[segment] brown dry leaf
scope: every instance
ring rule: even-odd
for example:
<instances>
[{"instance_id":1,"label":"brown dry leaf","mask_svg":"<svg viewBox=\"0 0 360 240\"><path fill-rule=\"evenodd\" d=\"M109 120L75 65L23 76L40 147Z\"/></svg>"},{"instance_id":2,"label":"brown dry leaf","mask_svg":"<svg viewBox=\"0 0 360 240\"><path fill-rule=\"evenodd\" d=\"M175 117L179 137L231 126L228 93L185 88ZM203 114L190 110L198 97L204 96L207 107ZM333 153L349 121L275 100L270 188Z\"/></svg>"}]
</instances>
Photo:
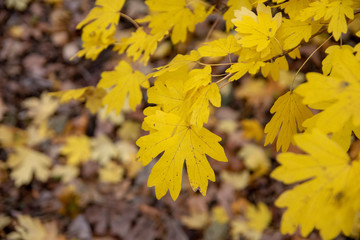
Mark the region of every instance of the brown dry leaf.
<instances>
[{"instance_id":1,"label":"brown dry leaf","mask_svg":"<svg viewBox=\"0 0 360 240\"><path fill-rule=\"evenodd\" d=\"M46 122L51 115L56 111L59 105L59 102L53 97L46 93L43 93L40 98L41 99L33 97L27 99L23 102L23 106L28 109L27 115L31 118L33 119L34 124L40 125L44 122Z\"/></svg>"},{"instance_id":2,"label":"brown dry leaf","mask_svg":"<svg viewBox=\"0 0 360 240\"><path fill-rule=\"evenodd\" d=\"M6 114L7 108L3 101L1 97L0 98L0 121L3 119L5 112Z\"/></svg>"},{"instance_id":3,"label":"brown dry leaf","mask_svg":"<svg viewBox=\"0 0 360 240\"><path fill-rule=\"evenodd\" d=\"M12 26L9 30L9 33L12 38L21 39L23 37L25 30L25 26L23 25L16 25Z\"/></svg>"},{"instance_id":4,"label":"brown dry leaf","mask_svg":"<svg viewBox=\"0 0 360 240\"><path fill-rule=\"evenodd\" d=\"M46 235L45 239L48 240L66 240L65 236L60 234L59 235L57 223L55 221L51 221L51 222L44 223L43 225L46 231Z\"/></svg>"},{"instance_id":5,"label":"brown dry leaf","mask_svg":"<svg viewBox=\"0 0 360 240\"><path fill-rule=\"evenodd\" d=\"M8 179L8 175L7 170L6 162L4 162L4 161L0 159L0 183L1 183L6 180Z\"/></svg>"},{"instance_id":6,"label":"brown dry leaf","mask_svg":"<svg viewBox=\"0 0 360 240\"><path fill-rule=\"evenodd\" d=\"M74 186L74 185L69 184L59 189L58 193L57 191L57 196L61 203L62 203L62 207L59 211L59 213L65 216L75 217L76 216L81 212L80 203L80 194L77 194L76 190Z\"/></svg>"},{"instance_id":7,"label":"brown dry leaf","mask_svg":"<svg viewBox=\"0 0 360 240\"><path fill-rule=\"evenodd\" d=\"M88 222L86 220L84 216L82 215L78 215L70 224L68 230L68 235L72 236L73 238L70 239L78 239L85 240L92 239L92 232Z\"/></svg>"},{"instance_id":8,"label":"brown dry leaf","mask_svg":"<svg viewBox=\"0 0 360 240\"><path fill-rule=\"evenodd\" d=\"M19 187L21 185L30 183L33 176L40 181L46 181L50 174L49 168L51 164L51 159L46 155L42 153L38 152L26 147L18 146L14 148L15 152L10 154L8 159L7 164L12 170L10 177L15 181L15 185Z\"/></svg>"}]
</instances>

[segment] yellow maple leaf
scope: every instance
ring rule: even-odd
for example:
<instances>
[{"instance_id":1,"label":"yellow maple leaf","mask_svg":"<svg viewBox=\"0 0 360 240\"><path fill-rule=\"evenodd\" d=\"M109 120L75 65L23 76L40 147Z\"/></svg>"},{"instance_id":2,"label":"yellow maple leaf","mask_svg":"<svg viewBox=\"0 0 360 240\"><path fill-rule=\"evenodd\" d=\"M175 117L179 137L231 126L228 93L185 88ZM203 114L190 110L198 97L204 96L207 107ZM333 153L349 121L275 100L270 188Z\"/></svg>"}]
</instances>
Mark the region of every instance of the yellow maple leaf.
<instances>
[{"instance_id":1,"label":"yellow maple leaf","mask_svg":"<svg viewBox=\"0 0 360 240\"><path fill-rule=\"evenodd\" d=\"M193 50L187 55L177 54L167 65L160 67L156 68L157 71L151 74L151 76L157 77L167 72L170 72L175 71L182 67L187 66L190 68L190 66L188 66L192 64L195 65L195 62L201 58L200 53L199 55L198 51Z\"/></svg>"},{"instance_id":2,"label":"yellow maple leaf","mask_svg":"<svg viewBox=\"0 0 360 240\"><path fill-rule=\"evenodd\" d=\"M106 95L106 91L105 90L101 88L96 88L91 86L83 88L53 92L49 94L53 96L59 97L60 101L60 103L65 103L71 101L69 100L85 101L87 101L86 102L85 106L89 109L91 113L95 114L99 109L103 107L102 102L102 98Z\"/></svg>"},{"instance_id":3,"label":"yellow maple leaf","mask_svg":"<svg viewBox=\"0 0 360 240\"><path fill-rule=\"evenodd\" d=\"M337 58L344 53L343 52L343 51L347 51L352 54L354 49L351 46L347 45L341 45L343 46L335 45L327 48L325 51L328 55L326 56L322 62L322 70L324 75L328 75L330 74L332 69L338 67L334 64L337 64Z\"/></svg>"},{"instance_id":4,"label":"yellow maple leaf","mask_svg":"<svg viewBox=\"0 0 360 240\"><path fill-rule=\"evenodd\" d=\"M299 225L301 226L300 231L303 236L307 235L315 228L319 230L323 239L333 239L341 232L348 236L350 235L353 227L355 214L360 210L358 202L359 194L359 186L357 182L360 170L360 164L359 159L352 161L342 147L330 139L318 129L313 129L312 132L298 135L294 137L296 145L308 154L283 153L278 156L278 160L281 165L272 172L272 177L287 184L302 182L290 190L286 191L277 199L275 203L278 207L287 208L283 216L281 224L281 233L294 233Z\"/></svg>"},{"instance_id":5,"label":"yellow maple leaf","mask_svg":"<svg viewBox=\"0 0 360 240\"><path fill-rule=\"evenodd\" d=\"M360 107L360 61L345 47L341 52L341 54L337 54L331 63L336 67L332 69L330 76L325 76L318 73L309 73L306 75L308 82L300 85L295 91L298 94L304 97L303 103L308 105L313 108L323 110L322 112L318 113L318 118L316 124L320 126L325 133L336 132L340 131L348 120L352 121L353 126L358 127L360 126L360 113L358 110Z\"/></svg>"},{"instance_id":6,"label":"yellow maple leaf","mask_svg":"<svg viewBox=\"0 0 360 240\"><path fill-rule=\"evenodd\" d=\"M258 120L254 119L245 119L241 121L242 130L243 128L244 132L244 138L250 140L254 139L255 141L261 143L259 142L263 141L264 133L263 127L259 122Z\"/></svg>"},{"instance_id":7,"label":"yellow maple leaf","mask_svg":"<svg viewBox=\"0 0 360 240\"><path fill-rule=\"evenodd\" d=\"M108 183L118 183L122 181L123 176L124 172L124 168L121 166L112 161L108 161L99 171L99 177L101 182Z\"/></svg>"},{"instance_id":8,"label":"yellow maple leaf","mask_svg":"<svg viewBox=\"0 0 360 240\"><path fill-rule=\"evenodd\" d=\"M126 52L127 56L132 57L134 61L138 60L140 57L140 61L143 61L146 66L150 58L150 55L154 54L158 44L158 42L162 40L167 33L168 32L162 33L158 33L153 35L145 32L141 26L134 32L132 32L130 37L121 39L120 43L115 44L114 51L118 51L120 53Z\"/></svg>"},{"instance_id":9,"label":"yellow maple leaf","mask_svg":"<svg viewBox=\"0 0 360 240\"><path fill-rule=\"evenodd\" d=\"M165 112L176 114L185 119L189 119L190 124L200 127L207 122L210 111L210 103L216 107L220 107L221 103L221 97L218 86L214 83L211 83L211 67L209 66L202 69L194 69L189 72L187 66L184 66L174 71L167 72L159 76L155 82L154 86L148 90L148 102L156 104Z\"/></svg>"},{"instance_id":10,"label":"yellow maple leaf","mask_svg":"<svg viewBox=\"0 0 360 240\"><path fill-rule=\"evenodd\" d=\"M239 61L226 70L227 73L236 73L228 80L231 81L237 80L239 79L247 73L247 72L251 74L255 74L259 71L260 67L265 65L265 63L261 61L253 61L245 62Z\"/></svg>"},{"instance_id":11,"label":"yellow maple leaf","mask_svg":"<svg viewBox=\"0 0 360 240\"><path fill-rule=\"evenodd\" d=\"M113 44L115 41L111 36L109 37L103 37L103 34L99 32L90 32L92 33L83 32L82 35L82 49L76 53L73 57L70 58L70 60L74 59L76 57L84 57L88 59L95 60L102 51L109 47L109 45Z\"/></svg>"},{"instance_id":12,"label":"yellow maple leaf","mask_svg":"<svg viewBox=\"0 0 360 240\"><path fill-rule=\"evenodd\" d=\"M27 111L28 116L32 118L34 123L38 125L39 125L44 122L46 122L49 117L55 112L59 104L58 101L48 94L47 93L43 93L40 98L33 97L25 100L23 103L23 106L28 109L28 113Z\"/></svg>"},{"instance_id":13,"label":"yellow maple leaf","mask_svg":"<svg viewBox=\"0 0 360 240\"><path fill-rule=\"evenodd\" d=\"M283 57L276 58L275 61L270 62L266 62L261 68L261 73L262 73L264 77L266 77L270 75L274 81L277 81L279 78L281 69L287 71L289 68L288 63L285 56L281 56Z\"/></svg>"},{"instance_id":14,"label":"yellow maple leaf","mask_svg":"<svg viewBox=\"0 0 360 240\"><path fill-rule=\"evenodd\" d=\"M145 118L147 124L157 130L146 136L141 137L136 143L140 148L136 158L146 166L150 161L163 152L163 154L153 168L148 180L148 186L155 186L156 197L159 199L165 195L169 189L172 198L176 200L181 190L182 174L183 166L185 161L191 186L194 191L199 189L202 194L206 195L208 180L215 181L215 175L205 155L207 155L218 161L226 162L227 160L223 149L218 142L222 139L204 128L200 128L185 122L178 116L170 113L165 113L161 111L156 111L156 113Z\"/></svg>"},{"instance_id":15,"label":"yellow maple leaf","mask_svg":"<svg viewBox=\"0 0 360 240\"><path fill-rule=\"evenodd\" d=\"M202 57L210 57L225 56L232 53L236 52L240 50L240 47L235 37L231 34L229 34L227 38L219 39L214 41L208 42L205 43L205 46L199 47L198 51Z\"/></svg>"},{"instance_id":16,"label":"yellow maple leaf","mask_svg":"<svg viewBox=\"0 0 360 240\"><path fill-rule=\"evenodd\" d=\"M243 7L244 7L250 10L252 9L252 6L249 0L228 0L227 2L228 10L223 14L223 18L226 22L226 31L230 31L234 26L232 22L232 19L235 18L234 11L242 8Z\"/></svg>"},{"instance_id":17,"label":"yellow maple leaf","mask_svg":"<svg viewBox=\"0 0 360 240\"><path fill-rule=\"evenodd\" d=\"M247 169L251 170L252 171L251 180L253 180L261 176L266 174L269 170L271 166L270 160L266 155L264 149L254 144L247 144L239 151L238 156L239 156L244 159L244 163Z\"/></svg>"},{"instance_id":18,"label":"yellow maple leaf","mask_svg":"<svg viewBox=\"0 0 360 240\"><path fill-rule=\"evenodd\" d=\"M141 103L142 97L142 93L140 87L141 86L145 88L149 88L149 83L145 75L138 71L133 71L132 67L128 63L124 61L120 61L119 63L113 71L107 72L102 73L101 78L97 86L103 88L113 88L106 95L103 99L103 104L107 106L107 112L112 112L110 111L115 110L116 114L120 112L124 104L125 98L129 95L129 103L132 110L135 110L136 106Z\"/></svg>"},{"instance_id":19,"label":"yellow maple leaf","mask_svg":"<svg viewBox=\"0 0 360 240\"><path fill-rule=\"evenodd\" d=\"M210 102L213 106L218 107L222 106L221 105L221 96L219 90L219 88L216 83L212 83L204 87L199 88L192 96L192 104L189 110L191 115L190 120L190 124L192 124L198 127L202 127L204 123L207 123L209 117L210 111Z\"/></svg>"},{"instance_id":20,"label":"yellow maple leaf","mask_svg":"<svg viewBox=\"0 0 360 240\"><path fill-rule=\"evenodd\" d=\"M39 126L34 125L30 125L27 129L27 146L35 146L44 141L54 136L54 132L51 128L50 130L46 122L42 122Z\"/></svg>"},{"instance_id":21,"label":"yellow maple leaf","mask_svg":"<svg viewBox=\"0 0 360 240\"><path fill-rule=\"evenodd\" d=\"M189 216L182 216L181 219L182 224L186 226L187 228L200 230L204 228L205 228L209 221L209 216L207 212L191 212Z\"/></svg>"},{"instance_id":22,"label":"yellow maple leaf","mask_svg":"<svg viewBox=\"0 0 360 240\"><path fill-rule=\"evenodd\" d=\"M148 98L149 103L157 104L163 111L176 114L181 114L184 110L184 104L186 93L184 90L185 79L188 79L189 75L188 71L188 67L186 65L173 71L166 72L160 75L156 80L153 87L149 88L147 92Z\"/></svg>"},{"instance_id":23,"label":"yellow maple leaf","mask_svg":"<svg viewBox=\"0 0 360 240\"><path fill-rule=\"evenodd\" d=\"M297 46L303 41L308 42L311 36L317 32L319 31L322 26L318 21L313 21L309 20L301 21L290 19L283 19L283 21L280 28L279 29L277 34L279 39L283 39L283 48L284 50L288 50L293 48Z\"/></svg>"},{"instance_id":24,"label":"yellow maple leaf","mask_svg":"<svg viewBox=\"0 0 360 240\"><path fill-rule=\"evenodd\" d=\"M0 125L0 140L1 146L6 147L13 147L18 145L22 145L26 144L27 140L28 140L28 136L27 132L21 129L4 125Z\"/></svg>"},{"instance_id":25,"label":"yellow maple leaf","mask_svg":"<svg viewBox=\"0 0 360 240\"><path fill-rule=\"evenodd\" d=\"M311 0L287 0L289 1L281 0L273 0L273 2L280 3L280 8L283 9L284 9L285 13L287 13L289 15L290 19L293 19L297 17L302 10L309 6L309 2L310 4Z\"/></svg>"},{"instance_id":26,"label":"yellow maple leaf","mask_svg":"<svg viewBox=\"0 0 360 240\"><path fill-rule=\"evenodd\" d=\"M145 2L148 6L150 10L150 14L144 18L137 21L142 22L149 22L149 27L152 29L151 32L152 35L160 34L165 35L168 31L172 29L171 39L174 44L186 41L187 31L193 32L195 29L195 25L205 20L206 18L211 12L213 8L206 12L206 6L202 1L198 0L194 1L182 0L146 0Z\"/></svg>"},{"instance_id":27,"label":"yellow maple leaf","mask_svg":"<svg viewBox=\"0 0 360 240\"><path fill-rule=\"evenodd\" d=\"M252 240L260 240L262 237L262 232L267 228L270 223L272 218L271 213L268 208L265 204L261 202L256 205L258 206L248 203L245 205L246 209L245 216L246 219L241 218L233 220L231 223L231 234L233 237L233 239L242 239L241 236L245 237L245 239Z\"/></svg>"},{"instance_id":28,"label":"yellow maple leaf","mask_svg":"<svg viewBox=\"0 0 360 240\"><path fill-rule=\"evenodd\" d=\"M69 182L78 176L79 172L79 168L75 166L71 165L57 165L55 166L54 166L51 173L52 177L58 178L60 177L62 182L64 183L68 183Z\"/></svg>"},{"instance_id":29,"label":"yellow maple leaf","mask_svg":"<svg viewBox=\"0 0 360 240\"><path fill-rule=\"evenodd\" d=\"M16 146L18 147L14 147L15 152L10 154L7 164L12 170L10 176L15 182L15 186L19 186L30 183L30 182L34 175L37 180L42 181L46 181L50 174L49 167L51 164L51 159L46 155L42 153L38 152L26 147L20 146Z\"/></svg>"},{"instance_id":30,"label":"yellow maple leaf","mask_svg":"<svg viewBox=\"0 0 360 240\"><path fill-rule=\"evenodd\" d=\"M302 98L297 94L289 91L283 95L278 98L271 109L270 112L275 114L270 121L265 127L264 131L267 135L265 141L265 145L272 143L278 134L278 137L276 147L277 151L281 148L286 152L289 146L292 141L292 137L296 134L298 129L303 131L302 122L313 115L311 112L302 102Z\"/></svg>"},{"instance_id":31,"label":"yellow maple leaf","mask_svg":"<svg viewBox=\"0 0 360 240\"><path fill-rule=\"evenodd\" d=\"M107 38L115 33L116 27L119 21L120 17L120 12L126 0L114 0L110 1L106 0L96 0L94 8L92 8L86 18L77 25L77 30L85 26L84 31L91 35L92 32L101 33L103 34L102 38Z\"/></svg>"},{"instance_id":32,"label":"yellow maple leaf","mask_svg":"<svg viewBox=\"0 0 360 240\"><path fill-rule=\"evenodd\" d=\"M221 170L220 177L222 181L222 182L226 183L231 186L232 186L232 188L238 191L245 189L249 184L250 182L250 175L249 171L236 172L222 171Z\"/></svg>"},{"instance_id":33,"label":"yellow maple leaf","mask_svg":"<svg viewBox=\"0 0 360 240\"><path fill-rule=\"evenodd\" d=\"M302 9L301 14L299 14L298 19L303 21L307 19L312 18L316 21L322 19L329 22L328 27L328 32L333 34L335 40L339 40L341 33L347 33L347 21L346 17L350 19L354 19L355 1L351 0L318 0L320 1L315 1L309 4L309 7Z\"/></svg>"},{"instance_id":34,"label":"yellow maple leaf","mask_svg":"<svg viewBox=\"0 0 360 240\"><path fill-rule=\"evenodd\" d=\"M86 136L71 136L66 139L66 144L62 147L61 152L63 154L67 156L67 163L71 165L77 165L83 162L85 162L89 160L91 156L90 143L89 138Z\"/></svg>"},{"instance_id":35,"label":"yellow maple leaf","mask_svg":"<svg viewBox=\"0 0 360 240\"><path fill-rule=\"evenodd\" d=\"M91 148L92 146L91 157L92 159L98 162L102 165L104 165L108 162L113 158L115 158L118 154L117 148L115 146L109 138L105 135L100 135L94 139L91 140Z\"/></svg>"},{"instance_id":36,"label":"yellow maple leaf","mask_svg":"<svg viewBox=\"0 0 360 240\"><path fill-rule=\"evenodd\" d=\"M272 217L271 213L265 203L260 202L257 206L253 205L249 205L247 209L246 210L246 217L248 220L248 224L250 228L259 232L261 232L265 230L268 226L271 221Z\"/></svg>"},{"instance_id":37,"label":"yellow maple leaf","mask_svg":"<svg viewBox=\"0 0 360 240\"><path fill-rule=\"evenodd\" d=\"M257 15L248 9L243 7L239 12L239 10L235 11L235 17L232 21L236 27L235 31L236 30L240 37L238 41L241 46L246 48L255 47L257 52L260 52L267 48L272 41L278 44L275 38L276 33L281 24L282 17L281 13L277 13L273 18L271 12L271 8L266 6L262 4L258 4L257 11Z\"/></svg>"}]
</instances>

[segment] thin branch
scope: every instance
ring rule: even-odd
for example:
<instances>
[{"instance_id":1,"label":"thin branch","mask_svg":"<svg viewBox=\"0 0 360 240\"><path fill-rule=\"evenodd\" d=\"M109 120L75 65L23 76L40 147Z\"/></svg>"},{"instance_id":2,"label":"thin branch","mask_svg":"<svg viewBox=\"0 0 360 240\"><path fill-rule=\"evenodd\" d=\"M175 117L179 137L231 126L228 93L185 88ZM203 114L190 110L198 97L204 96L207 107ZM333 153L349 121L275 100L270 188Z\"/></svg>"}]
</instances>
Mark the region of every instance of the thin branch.
<instances>
[{"instance_id":1,"label":"thin branch","mask_svg":"<svg viewBox=\"0 0 360 240\"><path fill-rule=\"evenodd\" d=\"M212 25L205 39L205 42L207 42L213 32L221 17L221 15L218 15L218 16Z\"/></svg>"},{"instance_id":2,"label":"thin branch","mask_svg":"<svg viewBox=\"0 0 360 240\"><path fill-rule=\"evenodd\" d=\"M140 25L132 18L126 14L121 12L120 11L120 16L126 19L133 24L136 28L140 28Z\"/></svg>"},{"instance_id":3,"label":"thin branch","mask_svg":"<svg viewBox=\"0 0 360 240\"><path fill-rule=\"evenodd\" d=\"M290 87L290 91L292 92L293 91L293 87L295 80L297 76L301 70L310 59L324 44L330 40L333 35L330 36L330 37L326 39L323 43L314 50L304 62L300 67L295 74L294 79L293 77L292 83Z\"/></svg>"},{"instance_id":4,"label":"thin branch","mask_svg":"<svg viewBox=\"0 0 360 240\"><path fill-rule=\"evenodd\" d=\"M221 89L230 83L231 82L226 82L226 83L219 87L219 89Z\"/></svg>"},{"instance_id":5,"label":"thin branch","mask_svg":"<svg viewBox=\"0 0 360 240\"><path fill-rule=\"evenodd\" d=\"M219 80L214 83L219 84L225 80L233 75L235 73L230 73L226 75L226 76Z\"/></svg>"},{"instance_id":6,"label":"thin branch","mask_svg":"<svg viewBox=\"0 0 360 240\"><path fill-rule=\"evenodd\" d=\"M216 63L212 64L204 63L199 61L195 61L200 65L207 66L226 66L236 64L234 63Z\"/></svg>"}]
</instances>

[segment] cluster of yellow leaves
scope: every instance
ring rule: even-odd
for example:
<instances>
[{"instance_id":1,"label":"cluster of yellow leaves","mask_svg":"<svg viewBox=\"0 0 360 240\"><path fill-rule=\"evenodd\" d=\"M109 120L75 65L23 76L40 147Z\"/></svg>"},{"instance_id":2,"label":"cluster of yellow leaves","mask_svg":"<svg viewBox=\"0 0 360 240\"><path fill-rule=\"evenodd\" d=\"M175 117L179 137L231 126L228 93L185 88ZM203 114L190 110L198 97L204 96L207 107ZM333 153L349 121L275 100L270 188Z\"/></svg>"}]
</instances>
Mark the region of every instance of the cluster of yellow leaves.
<instances>
[{"instance_id":1,"label":"cluster of yellow leaves","mask_svg":"<svg viewBox=\"0 0 360 240\"><path fill-rule=\"evenodd\" d=\"M305 120L312 116L312 112L302 103L301 97L297 94L289 91L285 94L277 99L270 111L271 113L275 113L270 122L266 126L264 131L267 133L265 144L266 145L273 142L277 136L278 137L276 145L277 152L281 147L283 151L287 151L294 135L299 131L297 130L303 131L304 129L302 125Z\"/></svg>"},{"instance_id":2,"label":"cluster of yellow leaves","mask_svg":"<svg viewBox=\"0 0 360 240\"><path fill-rule=\"evenodd\" d=\"M319 21L319 20L328 24L327 29L329 33L333 33L335 40L339 40L342 33L346 33L348 28L347 25L347 19L354 19L354 9L360 7L360 2L353 0L320 0L318 1L310 2L308 6L302 9L302 10L298 16L297 19L301 21L305 21L308 19L312 19L315 21Z\"/></svg>"},{"instance_id":3,"label":"cluster of yellow leaves","mask_svg":"<svg viewBox=\"0 0 360 240\"><path fill-rule=\"evenodd\" d=\"M307 82L299 85L294 91L286 94L296 95L297 100L293 102L285 95L279 98L271 111L276 112L273 118L264 130L268 132L267 143L272 142L279 129L277 148L282 147L285 152L291 141L308 155L289 153L279 154L278 160L281 165L272 173L273 177L287 184L302 183L281 195L276 202L277 206L287 208L282 220L281 231L285 233L294 233L299 226L303 236L307 236L314 228L319 229L323 239L333 239L341 232L347 236L358 235L356 231L356 218L360 208L358 198L360 193L360 189L356 183L360 172L359 155L354 161L346 154L350 146L353 132L359 137L360 118L358 114L360 96L358 93L360 89L360 59L355 55L356 49L346 45L342 46L333 46L327 49L328 56L323 60L323 74L317 73L306 73ZM313 116L305 104L314 109L321 111ZM305 133L296 135L298 129L303 131L306 127Z\"/></svg>"},{"instance_id":4,"label":"cluster of yellow leaves","mask_svg":"<svg viewBox=\"0 0 360 240\"><path fill-rule=\"evenodd\" d=\"M312 108L322 110L322 111L304 123L306 127L313 128L315 127L320 129L325 133L333 133L334 136L345 149L349 149L352 130L359 138L360 116L358 110L360 106L360 60L353 55L353 48L344 46L335 46L328 49L329 56L323 60L323 69L328 76L317 73L309 73L306 75L308 82L300 85L295 91L304 98L303 102ZM342 133L343 137L338 136Z\"/></svg>"},{"instance_id":5,"label":"cluster of yellow leaves","mask_svg":"<svg viewBox=\"0 0 360 240\"><path fill-rule=\"evenodd\" d=\"M53 132L48 128L48 120L55 112L58 106L58 101L45 93L39 98L35 98L35 97L27 99L22 103L27 110L27 116L31 119L31 123L27 130L23 130L13 127L2 125L0 125L0 144L9 152L8 159L4 165L9 169L11 169L10 178L14 180L16 186L21 186L30 183L33 178L43 182L48 180L51 174L50 167L52 164L52 159L42 152L36 150L36 146L45 140L53 136Z\"/></svg>"},{"instance_id":6,"label":"cluster of yellow leaves","mask_svg":"<svg viewBox=\"0 0 360 240\"><path fill-rule=\"evenodd\" d=\"M149 131L149 135L140 138L137 142L140 149L137 155L138 160L144 165L146 165L161 153L163 154L153 168L148 181L148 186L155 186L155 190L157 198L161 198L169 189L171 197L175 200L179 195L181 188L183 166L185 161L191 186L194 191L198 189L204 196L207 190L208 180L215 181L215 175L207 160L206 155L207 155L219 161L227 161L224 151L218 142L222 139L203 127L203 124L208 121L210 104L219 108L221 99L219 89L215 83L211 83L211 68L208 66L202 69L194 69L189 71L186 65L175 70L163 73L155 80L155 85L148 90L148 102L156 104L156 106L147 108L144 112L147 116L144 121L143 125L143 129Z\"/></svg>"},{"instance_id":7,"label":"cluster of yellow leaves","mask_svg":"<svg viewBox=\"0 0 360 240\"><path fill-rule=\"evenodd\" d=\"M330 139L318 129L314 129L310 132L294 136L296 145L308 154L283 153L279 155L278 160L281 165L272 174L273 177L287 184L292 184L298 182L302 183L287 191L280 196L276 202L277 206L287 208L283 216L281 227L282 233L294 233L299 225L303 236L308 235L314 228L319 229L323 239L333 239L341 232L348 236L351 235L354 224L356 212L360 211L359 198L360 189L357 183L360 170L359 157L355 160L351 160L345 150L338 144Z\"/></svg>"},{"instance_id":8,"label":"cluster of yellow leaves","mask_svg":"<svg viewBox=\"0 0 360 240\"><path fill-rule=\"evenodd\" d=\"M155 35L159 34L163 36L167 34L172 29L171 39L174 44L186 41L187 31L193 32L195 29L195 25L205 20L205 19L212 11L212 7L207 12L205 3L201 0L146 0L145 2L148 6L150 10L150 14L144 18L137 21L142 22L149 22L149 26L151 29L151 34L155 36Z\"/></svg>"},{"instance_id":9,"label":"cluster of yellow leaves","mask_svg":"<svg viewBox=\"0 0 360 240\"><path fill-rule=\"evenodd\" d=\"M116 31L116 27L118 24L120 17L120 12L126 0L115 0L111 1L103 0L97 0L94 7L91 10L85 19L77 25L77 29L82 29L82 33L83 49L79 51L76 55L80 57L84 56L90 59L95 60L100 53L102 51L115 42L114 36Z\"/></svg>"},{"instance_id":10,"label":"cluster of yellow leaves","mask_svg":"<svg viewBox=\"0 0 360 240\"><path fill-rule=\"evenodd\" d=\"M78 166L82 163L92 160L100 164L99 177L101 182L114 183L121 182L125 171L124 167L126 168L129 177L132 178L139 169L135 160L135 150L133 149L133 145L129 145L125 142L118 142L114 143L105 135L100 135L95 138L90 138L84 135L80 136L73 136L67 137L65 145L61 149L61 154L67 157L67 165L56 165L52 173L53 176L60 177L63 182L68 182L75 178L78 174ZM120 165L114 160L120 159L122 164Z\"/></svg>"},{"instance_id":11,"label":"cluster of yellow leaves","mask_svg":"<svg viewBox=\"0 0 360 240\"><path fill-rule=\"evenodd\" d=\"M109 46L114 44L114 50L123 53L126 51L126 55L130 57L135 61L139 59L146 65L149 60L151 55L155 52L158 44L165 36L171 32L171 39L174 44L185 41L187 36L187 31L193 32L197 24L205 20L208 15L213 11L213 8L208 8L205 2L201 0L169 0L149 0L145 1L150 11L149 15L135 21L139 23L148 23L149 30L139 26L135 22L136 31L132 32L131 36L122 38L118 40L115 36L116 28L120 18L120 12L126 0L117 0L109 2L105 0L97 0L94 6L84 20L77 25L78 29L82 28L83 49L74 56L84 57L95 60L101 52Z\"/></svg>"}]
</instances>

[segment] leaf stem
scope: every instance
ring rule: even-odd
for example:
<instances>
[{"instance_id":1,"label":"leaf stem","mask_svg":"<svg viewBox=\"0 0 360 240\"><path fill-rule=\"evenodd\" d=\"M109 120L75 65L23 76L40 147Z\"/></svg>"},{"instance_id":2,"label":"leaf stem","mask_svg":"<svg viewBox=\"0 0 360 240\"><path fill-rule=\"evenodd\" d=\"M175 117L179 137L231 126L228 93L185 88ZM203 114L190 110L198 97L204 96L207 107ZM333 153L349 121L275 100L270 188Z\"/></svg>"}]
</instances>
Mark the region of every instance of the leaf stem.
<instances>
[{"instance_id":1,"label":"leaf stem","mask_svg":"<svg viewBox=\"0 0 360 240\"><path fill-rule=\"evenodd\" d=\"M128 15L124 13L120 12L120 16L126 19L133 24L136 28L140 28L140 25L132 18Z\"/></svg>"},{"instance_id":2,"label":"leaf stem","mask_svg":"<svg viewBox=\"0 0 360 240\"><path fill-rule=\"evenodd\" d=\"M295 75L293 79L290 87L290 91L293 92L294 83L296 78L301 70L314 54L327 42L334 36L332 35L328 38L312 52L309 56L300 67L295 74Z\"/></svg>"},{"instance_id":3,"label":"leaf stem","mask_svg":"<svg viewBox=\"0 0 360 240\"><path fill-rule=\"evenodd\" d=\"M218 16L214 22L209 30L209 31L205 39L205 42L207 42L213 32L221 17L221 15L218 15Z\"/></svg>"},{"instance_id":4,"label":"leaf stem","mask_svg":"<svg viewBox=\"0 0 360 240\"><path fill-rule=\"evenodd\" d=\"M226 76L215 82L217 84L219 84L225 80L233 75L235 73L230 73L226 75Z\"/></svg>"},{"instance_id":5,"label":"leaf stem","mask_svg":"<svg viewBox=\"0 0 360 240\"><path fill-rule=\"evenodd\" d=\"M195 61L199 64L205 66L225 66L232 65L235 63L216 63L212 64L204 63L199 61Z\"/></svg>"}]
</instances>

